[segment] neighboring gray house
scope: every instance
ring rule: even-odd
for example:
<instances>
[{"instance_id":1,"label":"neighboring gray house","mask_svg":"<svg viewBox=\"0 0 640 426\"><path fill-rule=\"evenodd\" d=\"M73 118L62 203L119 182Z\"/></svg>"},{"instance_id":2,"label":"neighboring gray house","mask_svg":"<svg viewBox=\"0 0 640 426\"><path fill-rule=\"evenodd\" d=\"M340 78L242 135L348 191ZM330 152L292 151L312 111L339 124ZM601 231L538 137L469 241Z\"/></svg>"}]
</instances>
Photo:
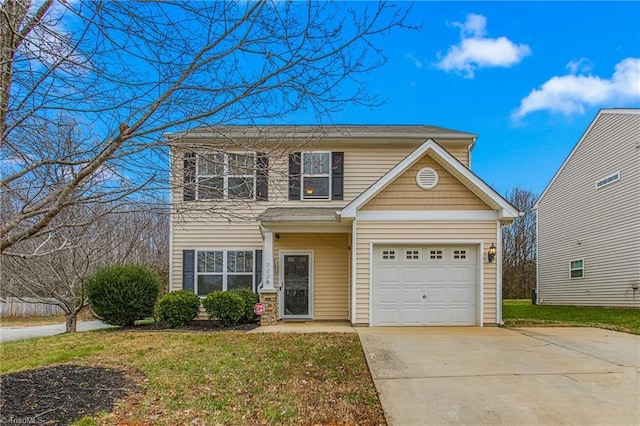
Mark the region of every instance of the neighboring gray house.
<instances>
[{"instance_id":1,"label":"neighboring gray house","mask_svg":"<svg viewBox=\"0 0 640 426\"><path fill-rule=\"evenodd\" d=\"M537 201L537 296L539 304L640 307L640 109L603 109L598 114Z\"/></svg>"}]
</instances>

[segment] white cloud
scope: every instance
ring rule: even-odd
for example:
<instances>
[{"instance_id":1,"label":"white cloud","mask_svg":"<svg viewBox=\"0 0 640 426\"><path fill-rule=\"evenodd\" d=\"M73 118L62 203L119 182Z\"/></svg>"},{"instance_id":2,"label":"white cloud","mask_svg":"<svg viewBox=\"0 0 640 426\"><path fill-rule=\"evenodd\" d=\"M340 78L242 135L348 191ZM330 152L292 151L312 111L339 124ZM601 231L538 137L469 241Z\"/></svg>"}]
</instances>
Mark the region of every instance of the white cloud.
<instances>
[{"instance_id":1,"label":"white cloud","mask_svg":"<svg viewBox=\"0 0 640 426\"><path fill-rule=\"evenodd\" d=\"M513 112L513 117L517 119L535 111L546 110L567 115L584 113L587 106L603 106L610 104L621 106L640 101L640 58L626 58L617 64L611 78L607 79L591 75L578 75L572 74L552 77L539 88L534 90L522 100L520 106ZM574 67L571 62L567 67L572 71Z\"/></svg>"},{"instance_id":2,"label":"white cloud","mask_svg":"<svg viewBox=\"0 0 640 426\"><path fill-rule=\"evenodd\" d=\"M584 73L588 73L593 69L593 65L591 61L587 58L581 58L577 59L574 59L568 63L566 67L570 72L571 74Z\"/></svg>"},{"instance_id":3,"label":"white cloud","mask_svg":"<svg viewBox=\"0 0 640 426\"><path fill-rule=\"evenodd\" d=\"M479 68L498 67L508 68L522 61L523 58L531 54L531 48L526 45L514 43L505 37L493 38L486 38L486 19L483 15L468 14L464 23L452 23L461 29L461 42L450 47L448 52L435 66L446 71L454 71L462 73L467 78L473 78L475 70Z\"/></svg>"},{"instance_id":4,"label":"white cloud","mask_svg":"<svg viewBox=\"0 0 640 426\"><path fill-rule=\"evenodd\" d=\"M405 58L406 58L413 62L416 67L418 68L422 68L423 66L423 62L421 61L412 54L410 53L404 53Z\"/></svg>"}]
</instances>

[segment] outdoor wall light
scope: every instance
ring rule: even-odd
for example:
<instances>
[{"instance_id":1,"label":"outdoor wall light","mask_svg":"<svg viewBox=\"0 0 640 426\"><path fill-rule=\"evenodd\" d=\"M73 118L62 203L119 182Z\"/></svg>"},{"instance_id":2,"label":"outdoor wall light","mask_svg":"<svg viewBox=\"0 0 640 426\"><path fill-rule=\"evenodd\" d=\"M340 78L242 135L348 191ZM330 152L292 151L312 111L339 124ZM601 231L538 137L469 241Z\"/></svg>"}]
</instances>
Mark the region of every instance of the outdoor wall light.
<instances>
[{"instance_id":1,"label":"outdoor wall light","mask_svg":"<svg viewBox=\"0 0 640 426\"><path fill-rule=\"evenodd\" d=\"M497 250L495 245L493 242L489 248L487 256L488 258L488 262L491 263L492 263L495 258Z\"/></svg>"}]
</instances>

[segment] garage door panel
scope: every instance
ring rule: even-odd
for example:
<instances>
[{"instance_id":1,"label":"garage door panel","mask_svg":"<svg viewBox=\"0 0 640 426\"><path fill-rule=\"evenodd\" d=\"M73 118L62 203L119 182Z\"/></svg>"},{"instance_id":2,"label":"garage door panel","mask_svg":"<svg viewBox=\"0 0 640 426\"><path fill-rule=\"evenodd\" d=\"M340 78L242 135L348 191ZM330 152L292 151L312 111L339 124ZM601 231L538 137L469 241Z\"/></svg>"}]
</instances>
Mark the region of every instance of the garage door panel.
<instances>
[{"instance_id":1,"label":"garage door panel","mask_svg":"<svg viewBox=\"0 0 640 426\"><path fill-rule=\"evenodd\" d=\"M412 308L408 308L404 307L401 311L403 325L423 325L423 309L420 307Z\"/></svg>"},{"instance_id":2,"label":"garage door panel","mask_svg":"<svg viewBox=\"0 0 640 426\"><path fill-rule=\"evenodd\" d=\"M427 267L426 281L428 283L426 284L437 283L443 284L446 283L447 272L447 268L443 266L439 267Z\"/></svg>"},{"instance_id":3,"label":"garage door panel","mask_svg":"<svg viewBox=\"0 0 640 426\"><path fill-rule=\"evenodd\" d=\"M447 292L446 287L429 287L426 289L427 303L446 303L446 296Z\"/></svg>"},{"instance_id":4,"label":"garage door panel","mask_svg":"<svg viewBox=\"0 0 640 426\"><path fill-rule=\"evenodd\" d=\"M422 301L422 296L423 294L422 287L412 287L408 288L402 288L402 303L406 305L410 305L412 304L421 306L423 302Z\"/></svg>"},{"instance_id":5,"label":"garage door panel","mask_svg":"<svg viewBox=\"0 0 640 426\"><path fill-rule=\"evenodd\" d=\"M397 325L400 321L399 308L393 308L389 309L385 308L380 308L379 313L379 325Z\"/></svg>"},{"instance_id":6,"label":"garage door panel","mask_svg":"<svg viewBox=\"0 0 640 426\"><path fill-rule=\"evenodd\" d=\"M400 296L401 288L380 288L379 291L379 300L381 304L392 304L397 305L400 301Z\"/></svg>"},{"instance_id":7,"label":"garage door panel","mask_svg":"<svg viewBox=\"0 0 640 426\"><path fill-rule=\"evenodd\" d=\"M449 277L449 282L454 283L471 283L475 281L475 272L473 267L469 266L462 267L451 267L449 271L450 272Z\"/></svg>"},{"instance_id":8,"label":"garage door panel","mask_svg":"<svg viewBox=\"0 0 640 426\"><path fill-rule=\"evenodd\" d=\"M434 308L426 310L426 325L446 325L447 321L446 320L447 317L445 308Z\"/></svg>"},{"instance_id":9,"label":"garage door panel","mask_svg":"<svg viewBox=\"0 0 640 426\"><path fill-rule=\"evenodd\" d=\"M400 270L398 266L385 266L379 268L379 283L386 285L392 285L399 286L400 282L399 278Z\"/></svg>"},{"instance_id":10,"label":"garage door panel","mask_svg":"<svg viewBox=\"0 0 640 426\"><path fill-rule=\"evenodd\" d=\"M438 247L437 253L433 256L428 247L408 246L393 249L402 254L391 261L381 258L381 250L390 250L384 247L374 247L372 318L373 325L430 325L434 326L459 325L475 325L477 321L477 278L479 273L476 260L477 247L461 246Z\"/></svg>"},{"instance_id":11,"label":"garage door panel","mask_svg":"<svg viewBox=\"0 0 640 426\"><path fill-rule=\"evenodd\" d=\"M449 292L450 296L449 301L453 303L475 303L475 291L468 287L451 287Z\"/></svg>"},{"instance_id":12,"label":"garage door panel","mask_svg":"<svg viewBox=\"0 0 640 426\"><path fill-rule=\"evenodd\" d=\"M415 267L415 266L409 267L402 267L402 283L417 283L422 284L423 280L423 268L419 266Z\"/></svg>"}]
</instances>

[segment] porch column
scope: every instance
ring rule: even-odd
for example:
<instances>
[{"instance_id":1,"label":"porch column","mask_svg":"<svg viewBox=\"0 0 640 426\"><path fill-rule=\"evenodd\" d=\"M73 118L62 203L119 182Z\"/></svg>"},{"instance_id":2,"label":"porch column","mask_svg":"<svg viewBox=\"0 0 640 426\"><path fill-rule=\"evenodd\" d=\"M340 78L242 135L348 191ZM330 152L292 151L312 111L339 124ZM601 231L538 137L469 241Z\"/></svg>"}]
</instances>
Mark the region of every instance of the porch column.
<instances>
[{"instance_id":1,"label":"porch column","mask_svg":"<svg viewBox=\"0 0 640 426\"><path fill-rule=\"evenodd\" d=\"M260 325L272 325L277 324L279 307L278 304L278 291L274 284L274 266L273 243L273 232L264 229L263 234L264 238L263 243L262 270L262 286L259 292L260 302L264 304L265 310L260 319Z\"/></svg>"},{"instance_id":2,"label":"porch column","mask_svg":"<svg viewBox=\"0 0 640 426\"><path fill-rule=\"evenodd\" d=\"M273 232L264 230L264 235L263 247L262 264L262 290L275 290L274 283L273 246Z\"/></svg>"}]
</instances>

